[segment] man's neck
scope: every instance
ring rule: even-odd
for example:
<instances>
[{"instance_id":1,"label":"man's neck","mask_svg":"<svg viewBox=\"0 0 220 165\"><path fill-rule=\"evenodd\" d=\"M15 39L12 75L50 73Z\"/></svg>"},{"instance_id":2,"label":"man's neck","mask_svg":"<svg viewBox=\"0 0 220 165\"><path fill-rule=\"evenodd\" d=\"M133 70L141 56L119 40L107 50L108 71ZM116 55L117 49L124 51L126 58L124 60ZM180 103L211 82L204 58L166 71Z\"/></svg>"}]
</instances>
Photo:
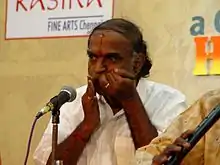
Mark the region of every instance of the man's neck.
<instances>
[{"instance_id":1,"label":"man's neck","mask_svg":"<svg viewBox=\"0 0 220 165\"><path fill-rule=\"evenodd\" d=\"M104 97L106 101L109 105L111 108L114 115L122 109L122 106L119 101L118 101L114 98L104 96Z\"/></svg>"}]
</instances>

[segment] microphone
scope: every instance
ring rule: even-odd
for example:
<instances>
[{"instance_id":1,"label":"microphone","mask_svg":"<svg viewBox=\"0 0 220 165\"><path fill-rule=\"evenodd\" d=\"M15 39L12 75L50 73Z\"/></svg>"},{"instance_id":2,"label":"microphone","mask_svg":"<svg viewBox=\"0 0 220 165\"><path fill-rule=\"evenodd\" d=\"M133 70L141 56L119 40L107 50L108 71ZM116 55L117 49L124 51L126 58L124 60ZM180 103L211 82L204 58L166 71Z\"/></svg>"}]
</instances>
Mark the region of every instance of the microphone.
<instances>
[{"instance_id":1,"label":"microphone","mask_svg":"<svg viewBox=\"0 0 220 165\"><path fill-rule=\"evenodd\" d=\"M73 101L76 97L77 93L76 94L76 90L71 87L67 86L63 86L65 87L62 87L59 94L51 99L46 105L46 106L41 109L36 115L35 117L38 119L45 114L51 111L53 111L54 108L59 109L64 103Z\"/></svg>"},{"instance_id":2,"label":"microphone","mask_svg":"<svg viewBox=\"0 0 220 165\"><path fill-rule=\"evenodd\" d=\"M193 134L188 138L187 137L187 142L190 143L190 148L188 149L183 148L181 152L176 155L171 156L167 163L164 164L167 165L179 165L183 159L187 154L198 142L211 127L217 122L220 117L220 104L218 104L208 115L196 128Z\"/></svg>"}]
</instances>

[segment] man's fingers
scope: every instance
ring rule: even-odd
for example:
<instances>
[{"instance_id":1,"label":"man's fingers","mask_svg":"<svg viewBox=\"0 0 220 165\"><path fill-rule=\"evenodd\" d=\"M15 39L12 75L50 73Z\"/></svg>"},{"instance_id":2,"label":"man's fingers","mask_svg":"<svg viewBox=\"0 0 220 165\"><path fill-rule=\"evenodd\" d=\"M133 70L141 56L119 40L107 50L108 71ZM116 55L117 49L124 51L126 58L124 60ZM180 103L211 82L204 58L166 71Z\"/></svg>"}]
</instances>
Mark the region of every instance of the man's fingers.
<instances>
[{"instance_id":1,"label":"man's fingers","mask_svg":"<svg viewBox=\"0 0 220 165\"><path fill-rule=\"evenodd\" d=\"M114 69L114 72L122 77L132 79L130 80L135 80L135 76L131 73L125 70L121 69Z\"/></svg>"},{"instance_id":2,"label":"man's fingers","mask_svg":"<svg viewBox=\"0 0 220 165\"><path fill-rule=\"evenodd\" d=\"M184 140L185 139L192 135L194 132L193 130L188 130L184 132L181 136Z\"/></svg>"},{"instance_id":3,"label":"man's fingers","mask_svg":"<svg viewBox=\"0 0 220 165\"><path fill-rule=\"evenodd\" d=\"M187 131L183 133L180 137L175 140L174 144L176 144L176 145L184 147L184 148L189 149L190 147L190 143L188 143L186 139L192 135L194 131L192 130L187 130Z\"/></svg>"},{"instance_id":4,"label":"man's fingers","mask_svg":"<svg viewBox=\"0 0 220 165\"><path fill-rule=\"evenodd\" d=\"M182 151L182 148L186 148L186 149L190 148L190 143L188 143L186 139L194 132L193 130L189 130L185 132L180 136L180 137L175 140L173 144L167 146L163 152L159 155L155 156L153 159L152 165L161 165L167 162L170 156L171 156L175 153L178 153Z\"/></svg>"},{"instance_id":5,"label":"man's fingers","mask_svg":"<svg viewBox=\"0 0 220 165\"><path fill-rule=\"evenodd\" d=\"M106 76L107 79L110 84L114 84L116 81L116 80L115 76L111 73L107 73Z\"/></svg>"},{"instance_id":6,"label":"man's fingers","mask_svg":"<svg viewBox=\"0 0 220 165\"><path fill-rule=\"evenodd\" d=\"M173 153L180 152L182 148L182 147L172 144L168 146L167 147L164 151L163 153L168 156L172 155Z\"/></svg>"},{"instance_id":7,"label":"man's fingers","mask_svg":"<svg viewBox=\"0 0 220 165\"><path fill-rule=\"evenodd\" d=\"M152 161L152 165L162 165L168 161L168 157L166 155L162 154L158 155L154 156L154 157Z\"/></svg>"},{"instance_id":8,"label":"man's fingers","mask_svg":"<svg viewBox=\"0 0 220 165\"><path fill-rule=\"evenodd\" d=\"M189 143L184 139L181 137L179 138L177 138L174 143L176 145L183 147L187 149L190 148L190 143Z\"/></svg>"},{"instance_id":9,"label":"man's fingers","mask_svg":"<svg viewBox=\"0 0 220 165\"><path fill-rule=\"evenodd\" d=\"M152 165L162 165L167 162L169 158L172 154L177 153L181 151L182 147L178 146L174 144L170 144L172 145L168 145L165 149L161 154L154 157L152 163Z\"/></svg>"}]
</instances>

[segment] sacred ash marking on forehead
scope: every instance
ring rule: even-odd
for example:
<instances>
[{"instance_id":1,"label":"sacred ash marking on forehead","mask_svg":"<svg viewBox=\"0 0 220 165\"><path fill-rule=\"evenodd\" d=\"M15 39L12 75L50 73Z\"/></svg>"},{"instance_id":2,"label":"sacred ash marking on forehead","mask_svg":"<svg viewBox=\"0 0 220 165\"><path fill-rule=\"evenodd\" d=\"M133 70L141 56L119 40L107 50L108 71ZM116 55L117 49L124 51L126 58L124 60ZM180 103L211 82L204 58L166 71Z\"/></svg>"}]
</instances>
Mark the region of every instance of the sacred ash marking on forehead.
<instances>
[{"instance_id":1,"label":"sacred ash marking on forehead","mask_svg":"<svg viewBox=\"0 0 220 165\"><path fill-rule=\"evenodd\" d=\"M102 32L103 33L99 34L100 40L99 50L99 54L103 53L102 52L101 50L104 37L105 37L105 34Z\"/></svg>"}]
</instances>

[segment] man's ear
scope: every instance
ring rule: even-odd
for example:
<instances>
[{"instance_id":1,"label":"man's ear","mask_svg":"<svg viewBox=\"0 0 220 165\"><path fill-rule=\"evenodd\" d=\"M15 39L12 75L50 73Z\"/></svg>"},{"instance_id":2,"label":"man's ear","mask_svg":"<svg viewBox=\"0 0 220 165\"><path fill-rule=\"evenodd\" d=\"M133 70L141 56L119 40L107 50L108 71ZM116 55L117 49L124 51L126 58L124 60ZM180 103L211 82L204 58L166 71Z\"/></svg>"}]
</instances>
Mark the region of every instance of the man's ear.
<instances>
[{"instance_id":1,"label":"man's ear","mask_svg":"<svg viewBox=\"0 0 220 165\"><path fill-rule=\"evenodd\" d=\"M145 55L142 53L135 53L134 56L133 68L135 75L139 74L145 62Z\"/></svg>"}]
</instances>

